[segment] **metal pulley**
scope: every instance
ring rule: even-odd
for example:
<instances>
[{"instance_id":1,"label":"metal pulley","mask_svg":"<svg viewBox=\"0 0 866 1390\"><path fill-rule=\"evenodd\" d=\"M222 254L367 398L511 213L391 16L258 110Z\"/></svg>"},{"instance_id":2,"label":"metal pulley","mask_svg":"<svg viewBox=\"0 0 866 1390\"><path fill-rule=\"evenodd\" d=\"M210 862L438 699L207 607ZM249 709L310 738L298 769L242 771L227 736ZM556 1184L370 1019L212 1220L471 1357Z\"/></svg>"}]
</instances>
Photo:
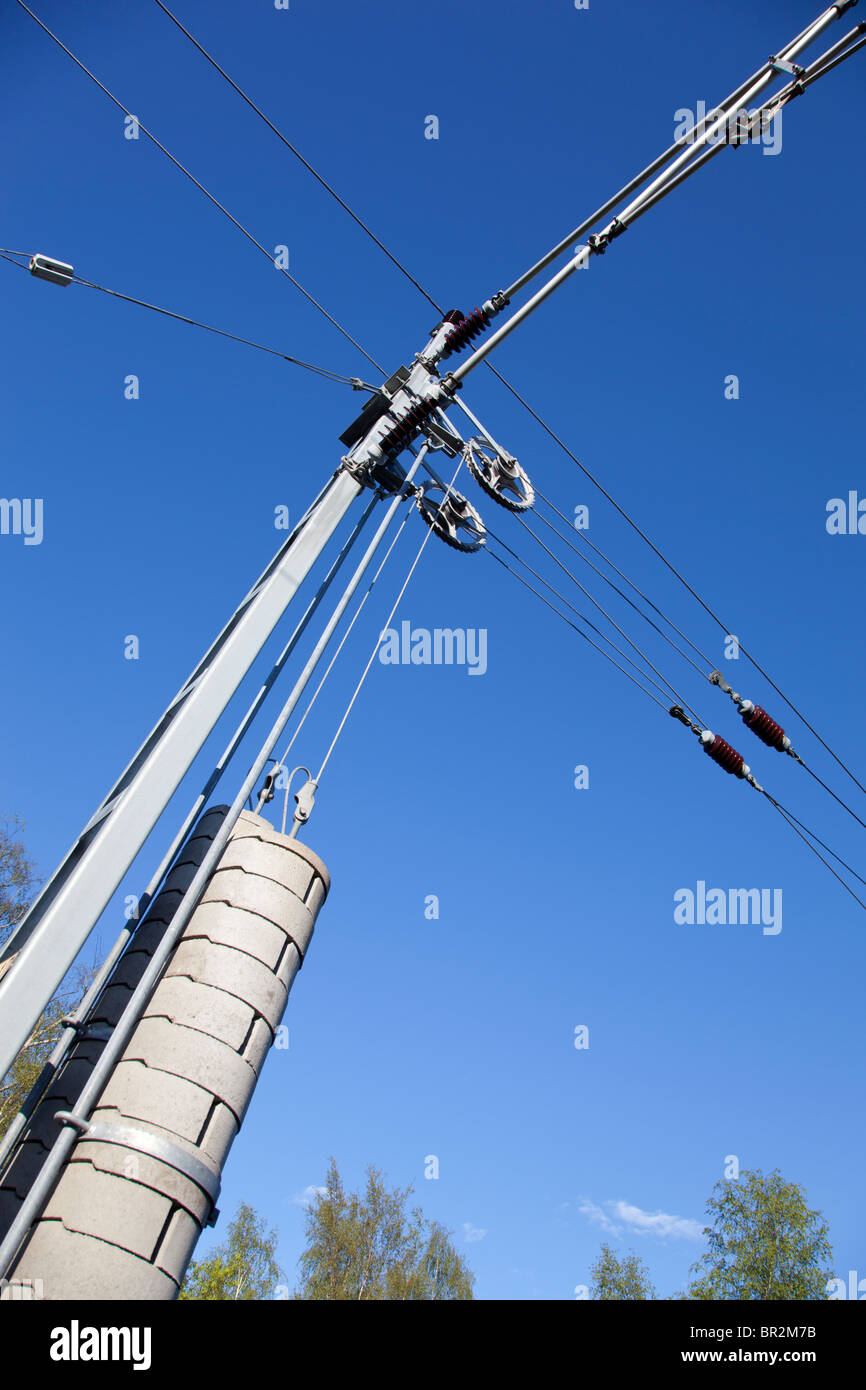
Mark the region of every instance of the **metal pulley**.
<instances>
[{"instance_id":1,"label":"metal pulley","mask_svg":"<svg viewBox=\"0 0 866 1390\"><path fill-rule=\"evenodd\" d=\"M432 482L425 485L418 503L418 510L422 518L438 537L457 550L468 553L475 551L485 544L486 529L480 515L468 500L453 490L449 495L441 485Z\"/></svg>"},{"instance_id":2,"label":"metal pulley","mask_svg":"<svg viewBox=\"0 0 866 1390\"><path fill-rule=\"evenodd\" d=\"M519 512L532 507L535 499L534 489L526 473L515 458L480 437L468 440L464 448L464 458L472 475L485 493L495 501L512 512Z\"/></svg>"}]
</instances>

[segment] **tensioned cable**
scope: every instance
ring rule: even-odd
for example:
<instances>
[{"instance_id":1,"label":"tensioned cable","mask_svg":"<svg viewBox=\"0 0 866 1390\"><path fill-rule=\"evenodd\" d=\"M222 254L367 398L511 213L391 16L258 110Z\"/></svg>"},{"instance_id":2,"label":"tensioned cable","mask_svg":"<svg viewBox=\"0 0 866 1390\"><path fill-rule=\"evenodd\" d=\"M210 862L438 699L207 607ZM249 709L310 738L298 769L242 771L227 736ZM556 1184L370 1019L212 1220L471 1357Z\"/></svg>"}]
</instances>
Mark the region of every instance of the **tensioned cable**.
<instances>
[{"instance_id":1,"label":"tensioned cable","mask_svg":"<svg viewBox=\"0 0 866 1390\"><path fill-rule=\"evenodd\" d=\"M667 702L670 698L668 683L661 685L650 676L611 639L584 614L573 605L569 600L504 541L487 527L487 535L505 550L537 579L573 613L626 661L646 681L662 694ZM696 718L700 718L696 711L692 711ZM668 710L668 704L662 707ZM683 697L676 696L680 701Z\"/></svg>"},{"instance_id":2,"label":"tensioned cable","mask_svg":"<svg viewBox=\"0 0 866 1390\"><path fill-rule=\"evenodd\" d=\"M692 649L711 669L713 664L703 651L693 643L689 637L659 608L652 601L604 552L584 535L579 529L577 533L583 543L591 549L627 583L631 589L653 609ZM537 496L571 528L570 519L532 482ZM536 512L541 520L550 525L540 512Z\"/></svg>"},{"instance_id":3,"label":"tensioned cable","mask_svg":"<svg viewBox=\"0 0 866 1390\"><path fill-rule=\"evenodd\" d=\"M315 782L319 785L323 774L379 650L385 630L389 628L405 592L418 565L432 533L432 527L428 527L406 577L371 653L360 679L357 684L319 769ZM440 508L449 497L463 463L462 456L443 497Z\"/></svg>"},{"instance_id":4,"label":"tensioned cable","mask_svg":"<svg viewBox=\"0 0 866 1390\"><path fill-rule=\"evenodd\" d=\"M547 525L607 583L629 603L663 637L703 676L708 675L636 605L580 552L568 536L564 535L545 518L537 509L535 515ZM578 532L584 543L592 548L608 564L655 610L664 621L669 623L698 654L703 656L686 635L661 612L605 554L582 534ZM866 823L797 753L796 760L813 779L820 784L843 809L866 830ZM535 487L536 494L568 525L568 518ZM711 666L709 659L704 656L704 660Z\"/></svg>"},{"instance_id":5,"label":"tensioned cable","mask_svg":"<svg viewBox=\"0 0 866 1390\"><path fill-rule=\"evenodd\" d=\"M535 513L536 517L558 536L581 560L625 601L640 616L652 627L654 631L687 661L698 674L705 677L707 673L661 628L626 594L595 565L588 558L577 546L540 512L536 508Z\"/></svg>"},{"instance_id":6,"label":"tensioned cable","mask_svg":"<svg viewBox=\"0 0 866 1390\"><path fill-rule=\"evenodd\" d=\"M494 551L488 548L486 553L516 578L519 582L544 603L564 622L621 672L661 709L667 713L668 706L643 686L637 679L622 667L557 608Z\"/></svg>"},{"instance_id":7,"label":"tensioned cable","mask_svg":"<svg viewBox=\"0 0 866 1390\"><path fill-rule=\"evenodd\" d=\"M432 297L366 224L340 196L337 192L273 123L248 95L230 76L161 0L155 0L156 4L255 113L337 202L356 223L374 242L388 258L438 312L443 311Z\"/></svg>"},{"instance_id":8,"label":"tensioned cable","mask_svg":"<svg viewBox=\"0 0 866 1390\"><path fill-rule=\"evenodd\" d=\"M304 287L286 268L277 265L272 254L175 157L99 80L43 22L22 0L15 1L125 115L136 120L138 128L151 140L179 171L183 173L242 234L267 257L272 266L279 270L304 296L380 373L385 374L384 369L320 303Z\"/></svg>"},{"instance_id":9,"label":"tensioned cable","mask_svg":"<svg viewBox=\"0 0 866 1390\"><path fill-rule=\"evenodd\" d=\"M71 283L94 289L109 296L153 311L159 314L202 329L211 333L262 351L320 375L336 383L366 388L366 384L360 383L358 378L353 378L315 365L254 341L204 323L192 318L97 284L74 274L70 277ZM28 267L13 259L11 255L29 255L29 253L7 253L0 248L0 258L26 271Z\"/></svg>"},{"instance_id":10,"label":"tensioned cable","mask_svg":"<svg viewBox=\"0 0 866 1390\"><path fill-rule=\"evenodd\" d=\"M659 678L679 703L683 705L704 722L692 706L688 705L676 689L643 651L616 622L607 611L577 579L569 569L536 534L520 514L516 514L516 519L557 565L593 604L645 663Z\"/></svg>"},{"instance_id":11,"label":"tensioned cable","mask_svg":"<svg viewBox=\"0 0 866 1390\"><path fill-rule=\"evenodd\" d=\"M289 140L279 131L250 98L160 0L154 0L157 4L232 87L278 137L281 141L317 179L320 183L384 253L388 258L439 313L444 312L440 305L351 208L309 163ZM730 630L709 607L679 572L624 510L537 413L496 368L487 360L486 365L521 405L585 474L674 575L722 630L727 634ZM755 668L768 682L806 727L865 795L866 789L801 712L773 681L747 649L741 644L740 649ZM864 40L860 39L842 52L845 45L851 41L852 35L848 35L828 52L834 55L839 51L839 56L834 56L829 62L824 54L823 66L817 64L807 80L809 85L863 45ZM627 185L616 198L604 206L588 225L610 210L659 166L657 160ZM785 51L793 46L807 33L807 28L786 46ZM701 129L706 122L696 124L695 130ZM771 101L778 100L778 94ZM709 154L715 151L704 151Z\"/></svg>"},{"instance_id":12,"label":"tensioned cable","mask_svg":"<svg viewBox=\"0 0 866 1390\"><path fill-rule=\"evenodd\" d=\"M827 791L840 806L844 809L866 830L866 822L831 789L809 765L804 762L802 758L798 755L797 760L807 773Z\"/></svg>"},{"instance_id":13,"label":"tensioned cable","mask_svg":"<svg viewBox=\"0 0 866 1390\"><path fill-rule=\"evenodd\" d=\"M689 592L724 633L729 634L731 630L704 601L683 576L624 509L620 506L600 482L585 466L565 443L491 363L490 369L493 373L563 451L576 465L650 548L676 578ZM738 648L757 670L864 794L866 789L863 785L820 735L806 718L760 665L741 642Z\"/></svg>"},{"instance_id":14,"label":"tensioned cable","mask_svg":"<svg viewBox=\"0 0 866 1390\"><path fill-rule=\"evenodd\" d=\"M289 754L328 677L369 597L412 512L416 508L418 500L417 495L406 510L393 538L368 587L361 599L334 653L300 719L282 756L273 770L275 772L285 765Z\"/></svg>"},{"instance_id":15,"label":"tensioned cable","mask_svg":"<svg viewBox=\"0 0 866 1390\"><path fill-rule=\"evenodd\" d=\"M866 879L862 876L816 834L793 814L788 808L784 807L764 789L762 789L764 795L770 796L774 803L781 810L806 834L825 850L855 878L866 887Z\"/></svg>"},{"instance_id":16,"label":"tensioned cable","mask_svg":"<svg viewBox=\"0 0 866 1390\"><path fill-rule=\"evenodd\" d=\"M491 371L514 397L529 413L562 450L566 453L588 478L602 493L628 523L689 592L725 634L730 631L729 627L721 621L714 612L642 530L580 461L561 439L493 365L487 362ZM771 678L744 645L740 644L740 650L795 714L837 763L851 780L866 794L866 788L811 724L797 707ZM264 253L274 265L273 259L265 248L199 183L156 139L139 121L139 127L167 156L228 218ZM391 261L399 268L424 296L439 312L443 312L441 308L429 294L373 234L361 220L320 177L321 183L350 214L353 218L388 256ZM283 268L277 267L329 320L384 376L384 370L328 312ZM122 105L37 17L22 0L16 1L37 23L110 98L126 115L131 115ZM285 138L281 137L288 148L313 172L312 168ZM836 64L835 60L811 76L813 81ZM192 40L219 71L223 72L197 42ZM227 81L247 99L237 86L223 73ZM859 42L844 56L850 56L851 52L863 45ZM249 104L255 109L254 104L250 100ZM192 39L188 31L183 31Z\"/></svg>"},{"instance_id":17,"label":"tensioned cable","mask_svg":"<svg viewBox=\"0 0 866 1390\"><path fill-rule=\"evenodd\" d=\"M762 793L778 811L795 832L817 856L860 906L866 910L866 905L823 856L807 836L811 835L813 839L858 880L866 884L865 880L845 861L785 808L764 788L760 788ZM492 550L488 550L489 555L539 599L613 665L661 709L666 712L666 705L655 696L584 633L514 569Z\"/></svg>"},{"instance_id":18,"label":"tensioned cable","mask_svg":"<svg viewBox=\"0 0 866 1390\"><path fill-rule=\"evenodd\" d=\"M769 793L765 789L761 789L763 794L779 812L795 832L809 847L860 906L866 910L866 903L853 890L815 847L803 832L799 827L802 823L798 821ZM835 858L845 865L846 869L862 882L859 875L853 870L837 855L815 836L814 838Z\"/></svg>"}]
</instances>

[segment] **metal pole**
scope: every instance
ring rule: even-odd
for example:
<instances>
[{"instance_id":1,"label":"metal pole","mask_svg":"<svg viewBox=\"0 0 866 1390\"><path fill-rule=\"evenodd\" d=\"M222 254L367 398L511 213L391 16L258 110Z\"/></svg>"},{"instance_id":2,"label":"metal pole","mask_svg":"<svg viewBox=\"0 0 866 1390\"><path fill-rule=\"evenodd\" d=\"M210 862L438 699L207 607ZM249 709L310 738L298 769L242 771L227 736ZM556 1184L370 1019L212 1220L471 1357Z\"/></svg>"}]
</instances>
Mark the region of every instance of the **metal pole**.
<instances>
[{"instance_id":1,"label":"metal pole","mask_svg":"<svg viewBox=\"0 0 866 1390\"><path fill-rule=\"evenodd\" d=\"M25 1102L0 1141L0 1172L18 1137L77 1036L75 1025L85 1022L107 978L134 933L146 918L148 908L201 811L209 799L277 679L350 552L380 499L378 493L373 493L367 506L340 551L285 647L282 651L193 804L139 901L139 913L135 920L122 930L71 1019L72 1026L64 1028L51 1054Z\"/></svg>"},{"instance_id":2,"label":"metal pole","mask_svg":"<svg viewBox=\"0 0 866 1390\"><path fill-rule=\"evenodd\" d=\"M0 953L0 972L8 966L0 981L0 1015L4 1020L0 1041L0 1075L5 1074L61 980L233 694L330 537L361 490L361 484L349 471L341 469L331 478L316 502L261 576L172 703Z\"/></svg>"},{"instance_id":3,"label":"metal pole","mask_svg":"<svg viewBox=\"0 0 866 1390\"><path fill-rule=\"evenodd\" d=\"M394 497L294 687L179 904L168 929L141 978L76 1103L75 1121L86 1121L100 1095L160 977L177 940L189 920L246 803L330 639L333 634L403 498L401 493ZM66 1122L0 1247L0 1278L6 1274L30 1228L42 1212L61 1167L78 1136L77 1128ZM404 480L410 482L428 449L425 444Z\"/></svg>"}]
</instances>

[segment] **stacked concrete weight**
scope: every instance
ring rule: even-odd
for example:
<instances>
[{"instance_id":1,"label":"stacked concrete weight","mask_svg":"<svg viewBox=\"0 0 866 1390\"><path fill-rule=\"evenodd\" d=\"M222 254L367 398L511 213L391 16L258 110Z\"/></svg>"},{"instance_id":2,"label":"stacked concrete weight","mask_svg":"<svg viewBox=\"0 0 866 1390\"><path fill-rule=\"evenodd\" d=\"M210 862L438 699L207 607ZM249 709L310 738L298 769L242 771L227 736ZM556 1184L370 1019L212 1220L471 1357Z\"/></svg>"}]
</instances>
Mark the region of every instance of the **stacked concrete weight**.
<instances>
[{"instance_id":1,"label":"stacked concrete weight","mask_svg":"<svg viewBox=\"0 0 866 1390\"><path fill-rule=\"evenodd\" d=\"M197 1240L213 1211L204 1184L156 1156L165 1142L185 1152L216 1182L238 1131L329 888L329 876L323 863L305 846L277 833L264 818L244 812L145 1012L91 1117L99 1137L81 1136L40 1219L18 1259L9 1281L30 1281L47 1298L100 1299L175 1299ZM106 992L106 1014L117 1011L117 995L139 977L226 811L220 808L203 818L182 860L171 873L147 923L136 933Z\"/></svg>"},{"instance_id":2,"label":"stacked concrete weight","mask_svg":"<svg viewBox=\"0 0 866 1390\"><path fill-rule=\"evenodd\" d=\"M227 808L219 807L207 812L196 825L162 891L152 905L148 924L140 928L116 967L95 1007L89 1023L94 1027L114 1028L161 939L181 899L183 890L191 881L221 824ZM65 1063L48 1089L25 1134L14 1159L0 1179L0 1238L5 1235L60 1131L54 1117L57 1111L74 1111L78 1097L105 1045L105 1040L88 1039L77 1042L70 1050ZM0 1298L32 1296L32 1290L11 1280L7 1289L0 1286Z\"/></svg>"}]
</instances>

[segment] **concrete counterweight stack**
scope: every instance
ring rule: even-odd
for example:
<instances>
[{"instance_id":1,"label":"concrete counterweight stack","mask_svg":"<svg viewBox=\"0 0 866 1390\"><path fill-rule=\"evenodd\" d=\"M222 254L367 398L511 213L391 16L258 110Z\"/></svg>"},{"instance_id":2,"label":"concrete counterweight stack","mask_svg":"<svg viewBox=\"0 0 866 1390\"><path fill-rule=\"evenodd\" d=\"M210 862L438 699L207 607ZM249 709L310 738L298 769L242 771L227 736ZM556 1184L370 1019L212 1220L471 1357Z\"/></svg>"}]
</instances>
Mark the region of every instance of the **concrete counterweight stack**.
<instances>
[{"instance_id":1,"label":"concrete counterweight stack","mask_svg":"<svg viewBox=\"0 0 866 1390\"><path fill-rule=\"evenodd\" d=\"M18 1256L0 1298L41 1296L50 1299L174 1299L202 1229L212 1221L222 1167L242 1122L266 1056L276 1038L293 980L304 958L330 879L324 864L305 845L278 833L261 816L243 812L191 919L88 1123L72 1150L43 1213ZM203 816L142 926L138 929L104 990L90 1024L115 1024L223 819L225 806ZM39 1107L25 1142L3 1179L0 1194L0 1230L6 1228L29 1187L44 1146L56 1136L55 1112L70 1110L104 1043L90 1039L80 1041Z\"/></svg>"}]
</instances>

